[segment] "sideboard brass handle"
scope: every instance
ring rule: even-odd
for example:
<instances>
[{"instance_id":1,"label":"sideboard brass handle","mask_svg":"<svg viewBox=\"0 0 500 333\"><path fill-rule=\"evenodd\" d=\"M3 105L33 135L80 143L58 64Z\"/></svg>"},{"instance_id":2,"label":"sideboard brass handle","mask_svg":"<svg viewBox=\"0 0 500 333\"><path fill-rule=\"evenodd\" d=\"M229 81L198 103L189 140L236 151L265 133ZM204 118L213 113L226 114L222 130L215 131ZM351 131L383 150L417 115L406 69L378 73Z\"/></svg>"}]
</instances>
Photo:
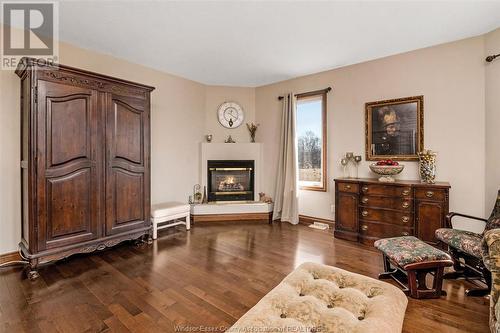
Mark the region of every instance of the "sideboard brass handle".
<instances>
[{"instance_id":1,"label":"sideboard brass handle","mask_svg":"<svg viewBox=\"0 0 500 333\"><path fill-rule=\"evenodd\" d=\"M369 199L365 197L362 199L362 203L366 203L364 204L368 203Z\"/></svg>"},{"instance_id":2,"label":"sideboard brass handle","mask_svg":"<svg viewBox=\"0 0 500 333\"><path fill-rule=\"evenodd\" d=\"M367 192L368 190L368 186L363 186L362 189L363 192Z\"/></svg>"},{"instance_id":3,"label":"sideboard brass handle","mask_svg":"<svg viewBox=\"0 0 500 333\"><path fill-rule=\"evenodd\" d=\"M402 207L404 208L408 208L409 206L409 202L406 201L402 203Z\"/></svg>"},{"instance_id":4,"label":"sideboard brass handle","mask_svg":"<svg viewBox=\"0 0 500 333\"><path fill-rule=\"evenodd\" d=\"M405 196L409 195L410 191L407 189L406 189L402 191L402 195Z\"/></svg>"},{"instance_id":5,"label":"sideboard brass handle","mask_svg":"<svg viewBox=\"0 0 500 333\"><path fill-rule=\"evenodd\" d=\"M403 216L402 219L403 224L404 223L408 223L410 219L409 218L408 216Z\"/></svg>"},{"instance_id":6,"label":"sideboard brass handle","mask_svg":"<svg viewBox=\"0 0 500 333\"><path fill-rule=\"evenodd\" d=\"M428 191L425 193L426 197L431 198L434 196L434 192L432 191Z\"/></svg>"},{"instance_id":7,"label":"sideboard brass handle","mask_svg":"<svg viewBox=\"0 0 500 333\"><path fill-rule=\"evenodd\" d=\"M368 230L368 226L366 225L362 225L361 228L361 230L365 231Z\"/></svg>"},{"instance_id":8,"label":"sideboard brass handle","mask_svg":"<svg viewBox=\"0 0 500 333\"><path fill-rule=\"evenodd\" d=\"M344 188L349 190L350 188L351 190L351 185L345 185Z\"/></svg>"},{"instance_id":9,"label":"sideboard brass handle","mask_svg":"<svg viewBox=\"0 0 500 333\"><path fill-rule=\"evenodd\" d=\"M407 232L402 232L403 237L404 236L408 236L410 234Z\"/></svg>"},{"instance_id":10,"label":"sideboard brass handle","mask_svg":"<svg viewBox=\"0 0 500 333\"><path fill-rule=\"evenodd\" d=\"M364 210L362 212L362 216L364 217L368 216L368 211Z\"/></svg>"}]
</instances>

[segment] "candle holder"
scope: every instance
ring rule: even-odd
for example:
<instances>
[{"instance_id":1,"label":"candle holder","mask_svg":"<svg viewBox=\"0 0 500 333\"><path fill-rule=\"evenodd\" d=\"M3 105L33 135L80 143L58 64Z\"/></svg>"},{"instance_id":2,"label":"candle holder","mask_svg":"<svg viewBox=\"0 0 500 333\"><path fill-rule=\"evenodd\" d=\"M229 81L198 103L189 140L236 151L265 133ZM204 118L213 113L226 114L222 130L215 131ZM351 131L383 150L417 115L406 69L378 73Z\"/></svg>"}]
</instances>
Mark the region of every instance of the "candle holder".
<instances>
[{"instance_id":1,"label":"candle holder","mask_svg":"<svg viewBox=\"0 0 500 333\"><path fill-rule=\"evenodd\" d=\"M362 157L360 155L356 155L355 157L354 155L354 159L356 170L355 168L356 172L355 174L357 179L358 177L359 179L359 172L358 174L359 168L359 164L362 160Z\"/></svg>"},{"instance_id":2,"label":"candle holder","mask_svg":"<svg viewBox=\"0 0 500 333\"><path fill-rule=\"evenodd\" d=\"M362 160L362 157L359 155L355 155L354 152L346 152L344 156L341 160L341 165L343 168L343 172L344 178L358 178L358 172L359 164ZM355 177L351 176L351 170L350 166L351 164L355 166L354 176Z\"/></svg>"},{"instance_id":3,"label":"candle holder","mask_svg":"<svg viewBox=\"0 0 500 333\"><path fill-rule=\"evenodd\" d=\"M346 178L347 178L347 174L346 171L348 163L348 160L346 158L342 158L340 162L342 166L343 170L343 177Z\"/></svg>"}]
</instances>

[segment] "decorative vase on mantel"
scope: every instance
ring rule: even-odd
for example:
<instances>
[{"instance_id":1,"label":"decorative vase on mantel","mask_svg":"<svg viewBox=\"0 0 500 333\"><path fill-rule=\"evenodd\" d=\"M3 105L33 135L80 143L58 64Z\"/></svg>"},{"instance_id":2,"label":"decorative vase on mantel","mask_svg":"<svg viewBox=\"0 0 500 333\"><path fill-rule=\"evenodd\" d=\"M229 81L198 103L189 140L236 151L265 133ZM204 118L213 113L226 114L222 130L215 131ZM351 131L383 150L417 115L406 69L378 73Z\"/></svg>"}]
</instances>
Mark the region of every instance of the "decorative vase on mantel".
<instances>
[{"instance_id":1,"label":"decorative vase on mantel","mask_svg":"<svg viewBox=\"0 0 500 333\"><path fill-rule=\"evenodd\" d=\"M433 184L435 183L436 173L436 161L437 153L430 150L425 150L418 153L419 161L419 170L421 181L422 183Z\"/></svg>"},{"instance_id":2,"label":"decorative vase on mantel","mask_svg":"<svg viewBox=\"0 0 500 333\"><path fill-rule=\"evenodd\" d=\"M259 126L259 124L254 124L253 122L249 124L249 123L246 124L248 131L249 129L250 135L251 143L255 143L255 135L257 130Z\"/></svg>"}]
</instances>

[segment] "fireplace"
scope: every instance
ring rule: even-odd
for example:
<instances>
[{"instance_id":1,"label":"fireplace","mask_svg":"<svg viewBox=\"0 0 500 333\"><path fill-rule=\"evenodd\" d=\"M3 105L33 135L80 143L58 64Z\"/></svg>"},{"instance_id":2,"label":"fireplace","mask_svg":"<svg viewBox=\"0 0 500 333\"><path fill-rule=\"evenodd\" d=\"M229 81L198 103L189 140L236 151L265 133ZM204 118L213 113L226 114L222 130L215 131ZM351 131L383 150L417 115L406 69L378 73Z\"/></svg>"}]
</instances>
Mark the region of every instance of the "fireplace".
<instances>
[{"instance_id":1,"label":"fireplace","mask_svg":"<svg viewBox=\"0 0 500 333\"><path fill-rule=\"evenodd\" d=\"M218 201L254 201L254 160L208 160L207 163L207 182L208 186L207 193L209 202Z\"/></svg>"}]
</instances>

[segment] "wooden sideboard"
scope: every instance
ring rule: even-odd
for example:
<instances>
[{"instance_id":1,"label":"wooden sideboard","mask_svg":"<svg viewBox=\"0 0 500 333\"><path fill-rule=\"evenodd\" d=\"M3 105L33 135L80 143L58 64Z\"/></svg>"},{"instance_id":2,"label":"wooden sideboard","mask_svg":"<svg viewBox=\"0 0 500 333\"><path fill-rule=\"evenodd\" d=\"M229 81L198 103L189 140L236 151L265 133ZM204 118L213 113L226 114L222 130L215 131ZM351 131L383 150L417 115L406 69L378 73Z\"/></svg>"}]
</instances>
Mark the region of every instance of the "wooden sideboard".
<instances>
[{"instance_id":1,"label":"wooden sideboard","mask_svg":"<svg viewBox=\"0 0 500 333\"><path fill-rule=\"evenodd\" d=\"M449 183L443 182L432 184L425 184L418 181L396 181L392 183L386 183L380 182L376 179L366 179L340 178L335 180L335 237L359 242L370 245L376 240L382 238L411 235L415 236L433 245L438 245L435 236L435 230L445 226L445 219L449 209Z\"/></svg>"}]
</instances>

